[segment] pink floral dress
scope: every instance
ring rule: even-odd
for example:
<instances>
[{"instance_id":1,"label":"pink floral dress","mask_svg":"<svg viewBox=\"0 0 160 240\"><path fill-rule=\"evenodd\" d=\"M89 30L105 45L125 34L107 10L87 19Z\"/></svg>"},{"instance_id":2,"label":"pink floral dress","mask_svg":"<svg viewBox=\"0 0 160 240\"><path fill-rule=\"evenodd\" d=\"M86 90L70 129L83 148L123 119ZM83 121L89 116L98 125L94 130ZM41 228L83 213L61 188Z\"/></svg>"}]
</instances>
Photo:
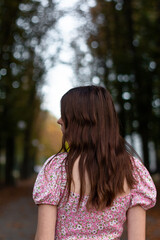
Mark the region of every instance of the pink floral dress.
<instances>
[{"instance_id":1,"label":"pink floral dress","mask_svg":"<svg viewBox=\"0 0 160 240\"><path fill-rule=\"evenodd\" d=\"M36 204L44 204L57 205L57 217L55 239L59 240L60 239L70 240L77 239L96 239L100 240L103 239L108 240L119 239L123 231L123 225L126 220L126 213L129 208L137 205L141 205L146 210L154 206L156 202L156 189L149 173L142 163L137 159L134 158L134 175L138 183L134 189L132 189L128 195L121 197L117 197L114 201L112 206L102 211L97 211L93 208L89 213L86 209L86 203L89 196L84 196L79 209L77 211L77 207L79 196L78 194L71 192L68 203L65 202L66 196L66 192L65 188L66 184L66 176L64 160L66 152L55 157L53 156L46 161L38 175L33 190L33 198Z\"/></svg>"}]
</instances>

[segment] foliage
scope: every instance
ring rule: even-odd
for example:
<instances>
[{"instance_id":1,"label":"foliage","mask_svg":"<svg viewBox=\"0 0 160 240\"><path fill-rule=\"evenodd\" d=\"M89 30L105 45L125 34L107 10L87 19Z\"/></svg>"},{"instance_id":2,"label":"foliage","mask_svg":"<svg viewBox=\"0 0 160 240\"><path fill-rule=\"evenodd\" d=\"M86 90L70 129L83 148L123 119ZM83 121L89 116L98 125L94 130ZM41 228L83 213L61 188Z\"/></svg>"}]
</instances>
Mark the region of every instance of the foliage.
<instances>
[{"instance_id":1,"label":"foliage","mask_svg":"<svg viewBox=\"0 0 160 240\"><path fill-rule=\"evenodd\" d=\"M37 125L36 125L40 133L39 141L38 146L39 150L37 153L37 164L42 164L46 159L54 154L55 154L61 149L62 141L62 133L55 117L54 117L48 112L47 111L43 111L39 116L39 117L37 120ZM36 142L34 141L35 142L35 146L36 146Z\"/></svg>"},{"instance_id":2,"label":"foliage","mask_svg":"<svg viewBox=\"0 0 160 240\"><path fill-rule=\"evenodd\" d=\"M88 5L88 10L82 11L85 1L77 4L77 13L79 18L83 19L84 24L79 28L80 33L74 41L72 41L72 46L75 50L75 55L74 68L78 77L80 85L88 83L105 85L112 93L120 119L121 129L122 136L130 135L131 137L135 133L139 134L142 140L143 157L148 170L149 168L149 144L154 143L156 153L157 167L160 172L160 140L157 133L160 132L160 83L159 79L160 75L160 47L159 43L160 15L160 5L156 0L152 1L124 0L120 1L116 0L96 0L94 6ZM80 47L80 41L86 42L87 48L84 52Z\"/></svg>"},{"instance_id":3,"label":"foliage","mask_svg":"<svg viewBox=\"0 0 160 240\"><path fill-rule=\"evenodd\" d=\"M51 0L45 2L40 0L15 0L13 1L5 0L0 1L0 13L1 17L0 22L0 28L2 29L0 37L0 118L0 152L5 150L6 162L6 184L13 184L13 171L17 161L16 150L16 140L19 136L23 136L23 162L21 165L21 173L22 177L27 177L31 174L36 153L32 145L33 132L35 125L35 121L39 115L42 98L40 94L40 89L44 81L46 69L45 61L47 60L44 56L47 50L47 45L45 42L45 38L51 27L55 25L59 15L55 14L56 8L56 4ZM54 64L54 58L51 58L52 64Z\"/></svg>"}]
</instances>

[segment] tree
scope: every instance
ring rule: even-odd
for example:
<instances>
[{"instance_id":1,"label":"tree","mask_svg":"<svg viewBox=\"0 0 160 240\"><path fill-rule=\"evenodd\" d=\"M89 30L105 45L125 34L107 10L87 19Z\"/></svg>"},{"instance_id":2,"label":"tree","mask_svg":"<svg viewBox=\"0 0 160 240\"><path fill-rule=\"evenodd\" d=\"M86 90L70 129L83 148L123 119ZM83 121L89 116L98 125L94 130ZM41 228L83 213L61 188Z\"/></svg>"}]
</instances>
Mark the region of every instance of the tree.
<instances>
[{"instance_id":1,"label":"tree","mask_svg":"<svg viewBox=\"0 0 160 240\"><path fill-rule=\"evenodd\" d=\"M160 162L158 147L157 130L159 130L159 121L160 115L159 106L160 108L159 99L160 90L159 77L159 68L158 64L159 60L159 37L158 33L159 27L159 4L155 1L140 1L134 0L128 1L108 0L96 0L94 6L88 8L88 12L84 14L81 3L78 4L77 11L85 23L80 30L80 38L82 38L81 32L83 31L83 41L87 43L88 48L85 52L80 50L79 45L80 41L77 41L78 37L72 43L76 53L75 62L75 69L80 81L84 83L87 79L89 83L101 84L105 85L111 92L115 101L121 123L121 132L123 136L131 135L136 132L141 136L142 142L143 158L146 166L149 170L149 143L153 141L156 148L157 162ZM90 61L87 60L87 55L90 55ZM85 16L87 16L85 21Z\"/></svg>"},{"instance_id":2,"label":"tree","mask_svg":"<svg viewBox=\"0 0 160 240\"><path fill-rule=\"evenodd\" d=\"M22 170L22 177L28 177L32 170L33 161L32 150L32 138L35 120L39 114L42 97L40 94L40 89L43 83L46 70L44 53L47 49L47 45L45 42L45 37L48 32L56 23L58 16L53 14L56 10L56 4L50 0L45 3L40 0L25 0L21 1L17 0L13 1L6 0L2 0L0 4L0 13L1 15L0 26L3 30L0 36L0 45L1 49L0 60L0 69L1 77L0 84L0 116L1 120L0 125L0 130L1 134L0 139L0 149L5 149L6 155L6 184L13 184L13 172L16 161L16 138L21 134L23 134L24 146ZM54 62L54 57L51 61Z\"/></svg>"}]
</instances>

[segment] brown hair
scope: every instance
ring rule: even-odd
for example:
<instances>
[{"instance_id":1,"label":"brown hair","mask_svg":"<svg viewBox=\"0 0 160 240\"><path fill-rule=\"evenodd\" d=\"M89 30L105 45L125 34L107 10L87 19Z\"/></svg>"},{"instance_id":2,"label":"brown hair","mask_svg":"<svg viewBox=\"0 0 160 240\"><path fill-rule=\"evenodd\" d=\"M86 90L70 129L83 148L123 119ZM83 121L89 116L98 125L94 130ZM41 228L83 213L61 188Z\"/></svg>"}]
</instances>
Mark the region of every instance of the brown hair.
<instances>
[{"instance_id":1,"label":"brown hair","mask_svg":"<svg viewBox=\"0 0 160 240\"><path fill-rule=\"evenodd\" d=\"M87 208L94 207L98 210L102 210L106 207L111 205L115 197L120 193L124 193L124 184L125 178L130 189L133 187L136 182L132 174L132 167L131 156L127 149L129 146L126 147L125 140L120 136L119 129L118 119L110 93L105 88L98 86L85 86L71 89L61 98L61 116L65 127L65 131L63 136L62 147L66 152L67 150L65 145L66 141L69 143L69 150L65 160L65 164L67 175L67 180L68 198L71 192L72 174L73 166L76 159L80 156L79 163L80 191L79 205L85 193L85 171L87 172L91 188L87 204Z\"/></svg>"}]
</instances>

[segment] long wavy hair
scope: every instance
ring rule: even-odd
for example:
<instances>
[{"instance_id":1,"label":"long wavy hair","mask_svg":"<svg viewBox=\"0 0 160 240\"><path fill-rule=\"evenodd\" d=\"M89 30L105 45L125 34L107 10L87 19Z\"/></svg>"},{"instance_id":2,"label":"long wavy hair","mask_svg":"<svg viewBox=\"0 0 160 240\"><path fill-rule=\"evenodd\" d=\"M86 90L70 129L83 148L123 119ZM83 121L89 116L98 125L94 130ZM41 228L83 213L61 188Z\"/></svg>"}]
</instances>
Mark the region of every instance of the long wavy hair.
<instances>
[{"instance_id":1,"label":"long wavy hair","mask_svg":"<svg viewBox=\"0 0 160 240\"><path fill-rule=\"evenodd\" d=\"M75 161L79 157L80 194L79 205L85 193L86 188L85 173L87 173L90 185L90 192L87 204L87 209L94 207L98 210L102 210L107 207L110 206L117 195L124 192L124 181L126 180L129 188L132 189L136 181L133 176L132 171L133 168L131 158L131 154L128 150L134 151L125 141L120 135L118 119L110 93L105 88L98 86L84 86L71 89L61 98L61 117L64 123L65 129L62 142L62 147L66 152L66 140L69 145L69 150L65 162L65 166L67 175L67 179L68 199L71 191L71 184L73 180L72 172Z\"/></svg>"}]
</instances>

